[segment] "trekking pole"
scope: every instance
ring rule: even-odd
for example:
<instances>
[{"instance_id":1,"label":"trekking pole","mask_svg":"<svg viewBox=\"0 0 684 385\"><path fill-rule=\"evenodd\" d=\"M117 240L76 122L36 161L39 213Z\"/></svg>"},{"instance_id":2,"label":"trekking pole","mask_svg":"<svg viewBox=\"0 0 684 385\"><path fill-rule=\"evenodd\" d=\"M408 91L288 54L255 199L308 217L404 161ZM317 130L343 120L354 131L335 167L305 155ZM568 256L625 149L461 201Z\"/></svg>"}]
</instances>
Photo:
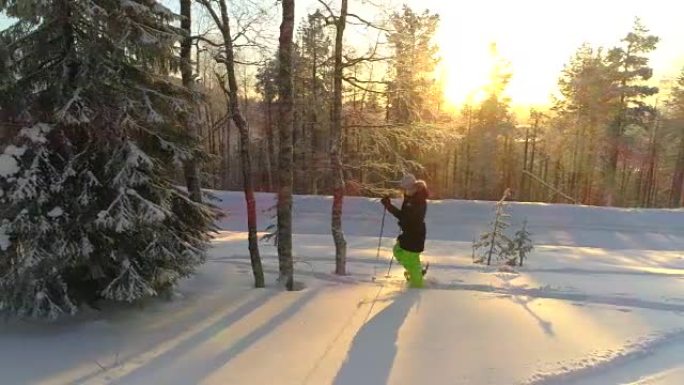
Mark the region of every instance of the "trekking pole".
<instances>
[{"instance_id":1,"label":"trekking pole","mask_svg":"<svg viewBox=\"0 0 684 385\"><path fill-rule=\"evenodd\" d=\"M392 252L392 253L389 265L388 271L385 277L385 278L389 278L390 277L390 273L392 265L394 258L394 252Z\"/></svg>"},{"instance_id":2,"label":"trekking pole","mask_svg":"<svg viewBox=\"0 0 684 385\"><path fill-rule=\"evenodd\" d=\"M394 253L393 253L390 260L389 267L387 273L386 278L388 278L390 277L390 273L392 265L394 258Z\"/></svg>"},{"instance_id":3,"label":"trekking pole","mask_svg":"<svg viewBox=\"0 0 684 385\"><path fill-rule=\"evenodd\" d=\"M379 262L380 250L383 236L385 219L387 210L386 206L383 211L381 226L378 244L375 264L374 265L373 276L372 280L374 281L376 279L377 269L377 263Z\"/></svg>"}]
</instances>

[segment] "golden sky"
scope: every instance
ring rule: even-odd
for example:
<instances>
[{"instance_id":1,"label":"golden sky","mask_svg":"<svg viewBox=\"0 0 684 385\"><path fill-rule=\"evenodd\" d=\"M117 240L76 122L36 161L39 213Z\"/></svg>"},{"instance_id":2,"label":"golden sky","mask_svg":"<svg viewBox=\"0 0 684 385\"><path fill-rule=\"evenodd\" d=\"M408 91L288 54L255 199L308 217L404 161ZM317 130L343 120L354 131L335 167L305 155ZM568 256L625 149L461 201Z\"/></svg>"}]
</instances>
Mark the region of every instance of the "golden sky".
<instances>
[{"instance_id":1,"label":"golden sky","mask_svg":"<svg viewBox=\"0 0 684 385\"><path fill-rule=\"evenodd\" d=\"M442 23L436 37L442 59L439 75L446 84L446 96L452 103L460 104L470 96L476 96L477 92L486 82L489 69L489 44L495 41L501 55L511 62L513 76L508 92L515 105L540 105L549 101L549 95L555 92L558 77L564 65L583 42L610 47L616 44L630 30L635 16L639 16L652 32L661 38L658 48L651 56L655 81L676 76L684 65L684 24L680 16L680 6L673 0L416 0L349 0L350 12L367 15L400 6L405 2L418 11L428 8L440 15ZM296 0L298 22L312 7L317 5L317 0ZM163 0L172 8L177 4L176 0ZM335 6L340 0L329 0ZM6 21L0 18L0 24Z\"/></svg>"},{"instance_id":2,"label":"golden sky","mask_svg":"<svg viewBox=\"0 0 684 385\"><path fill-rule=\"evenodd\" d=\"M511 62L513 75L508 92L516 105L536 105L548 102L550 94L555 91L558 77L564 65L583 42L588 42L594 45L613 46L631 29L635 16L639 16L649 29L662 39L657 50L651 56L656 79L676 76L684 63L684 23L677 17L680 7L670 0L577 0L569 1L547 0L479 0L474 1L422 0L409 0L409 4L419 8L428 8L440 14L441 26L436 39L440 47L443 60L442 74L447 82L446 94L451 101L460 103L486 83L489 59L488 48L490 42L496 42L501 55Z\"/></svg>"},{"instance_id":3,"label":"golden sky","mask_svg":"<svg viewBox=\"0 0 684 385\"><path fill-rule=\"evenodd\" d=\"M595 46L613 47L631 30L635 17L639 16L651 32L661 38L658 49L650 55L654 74L653 83L658 84L660 79L675 78L684 66L684 22L679 18L681 6L671 0L407 0L349 0L349 11L365 15L391 8L398 9L404 2L417 11L428 9L439 14L442 21L436 39L442 59L438 75L446 84L445 95L452 104L460 105L470 97L477 98L478 92L487 81L491 61L489 53L490 43L495 42L501 56L510 61L513 75L507 91L517 108L548 104L551 95L556 92L557 81L563 67L582 43L587 42ZM318 4L317 0L297 0L297 20ZM329 0L337 7L340 0Z\"/></svg>"}]
</instances>

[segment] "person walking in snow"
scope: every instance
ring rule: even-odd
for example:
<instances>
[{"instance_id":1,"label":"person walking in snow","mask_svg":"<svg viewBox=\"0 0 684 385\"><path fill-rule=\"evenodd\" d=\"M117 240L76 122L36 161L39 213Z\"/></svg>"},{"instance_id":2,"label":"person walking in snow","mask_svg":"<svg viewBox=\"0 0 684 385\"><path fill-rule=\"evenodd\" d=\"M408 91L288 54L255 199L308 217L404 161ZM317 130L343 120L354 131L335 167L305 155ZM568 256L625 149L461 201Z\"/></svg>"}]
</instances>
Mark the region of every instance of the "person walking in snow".
<instances>
[{"instance_id":1,"label":"person walking in snow","mask_svg":"<svg viewBox=\"0 0 684 385\"><path fill-rule=\"evenodd\" d=\"M401 210L394 206L389 197L385 197L380 201L390 213L397 218L401 231L393 250L394 258L405 268L410 287L420 289L423 285L423 272L419 254L424 251L424 246L426 235L425 217L426 213L428 192L426 183L421 180L417 180L413 174L406 174L398 184L404 193L404 197Z\"/></svg>"}]
</instances>

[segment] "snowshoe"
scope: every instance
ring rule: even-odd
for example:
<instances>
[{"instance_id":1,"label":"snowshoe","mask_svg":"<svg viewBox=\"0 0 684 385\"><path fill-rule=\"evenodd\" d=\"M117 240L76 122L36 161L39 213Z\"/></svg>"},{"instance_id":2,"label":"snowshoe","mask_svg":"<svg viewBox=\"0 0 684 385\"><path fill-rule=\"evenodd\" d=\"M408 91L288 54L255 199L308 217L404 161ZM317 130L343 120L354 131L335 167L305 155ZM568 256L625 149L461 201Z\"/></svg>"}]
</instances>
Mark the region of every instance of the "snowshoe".
<instances>
[{"instance_id":1,"label":"snowshoe","mask_svg":"<svg viewBox=\"0 0 684 385\"><path fill-rule=\"evenodd\" d=\"M422 275L425 276L428 270L429 266L429 262L427 262L425 266L422 269ZM409 272L405 270L404 272L404 276L407 282L408 281L410 280L410 276Z\"/></svg>"},{"instance_id":2,"label":"snowshoe","mask_svg":"<svg viewBox=\"0 0 684 385\"><path fill-rule=\"evenodd\" d=\"M422 275L425 276L428 270L430 264L429 263L428 261L424 267L423 267L422 271Z\"/></svg>"}]
</instances>

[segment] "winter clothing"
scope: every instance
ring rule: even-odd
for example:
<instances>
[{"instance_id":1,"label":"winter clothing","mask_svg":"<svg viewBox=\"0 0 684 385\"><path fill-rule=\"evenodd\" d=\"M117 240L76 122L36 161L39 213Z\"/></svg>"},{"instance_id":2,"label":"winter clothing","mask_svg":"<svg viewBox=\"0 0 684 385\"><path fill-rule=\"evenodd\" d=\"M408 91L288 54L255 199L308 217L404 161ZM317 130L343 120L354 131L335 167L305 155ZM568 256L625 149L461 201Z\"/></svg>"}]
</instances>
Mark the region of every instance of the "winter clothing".
<instances>
[{"instance_id":1,"label":"winter clothing","mask_svg":"<svg viewBox=\"0 0 684 385\"><path fill-rule=\"evenodd\" d=\"M399 184L399 187L405 190L409 190L410 189L415 185L418 180L416 179L414 175L409 173L409 174L404 175L402 179L396 182Z\"/></svg>"},{"instance_id":2,"label":"winter clothing","mask_svg":"<svg viewBox=\"0 0 684 385\"><path fill-rule=\"evenodd\" d=\"M420 254L416 252L413 252L402 249L398 242L394 247L393 252L394 256L399 263L405 268L408 273L409 286L412 288L423 288L423 279L422 268L420 260Z\"/></svg>"},{"instance_id":3,"label":"winter clothing","mask_svg":"<svg viewBox=\"0 0 684 385\"><path fill-rule=\"evenodd\" d=\"M401 209L396 208L387 196L380 201L388 211L398 219L401 231L393 250L394 258L405 268L410 287L415 288L423 288L423 275L420 254L424 249L426 230L424 219L426 214L428 193L426 183L421 180L416 180L413 175L407 173L399 183L405 194Z\"/></svg>"},{"instance_id":4,"label":"winter clothing","mask_svg":"<svg viewBox=\"0 0 684 385\"><path fill-rule=\"evenodd\" d=\"M391 204L390 198L385 198L381 201L388 211L398 219L401 232L398 238L399 246L404 250L416 253L420 253L424 250L424 246L426 234L426 228L424 220L426 213L427 204L426 200L428 195L427 187L424 181L417 180L413 185L407 185L405 196L400 210Z\"/></svg>"}]
</instances>

